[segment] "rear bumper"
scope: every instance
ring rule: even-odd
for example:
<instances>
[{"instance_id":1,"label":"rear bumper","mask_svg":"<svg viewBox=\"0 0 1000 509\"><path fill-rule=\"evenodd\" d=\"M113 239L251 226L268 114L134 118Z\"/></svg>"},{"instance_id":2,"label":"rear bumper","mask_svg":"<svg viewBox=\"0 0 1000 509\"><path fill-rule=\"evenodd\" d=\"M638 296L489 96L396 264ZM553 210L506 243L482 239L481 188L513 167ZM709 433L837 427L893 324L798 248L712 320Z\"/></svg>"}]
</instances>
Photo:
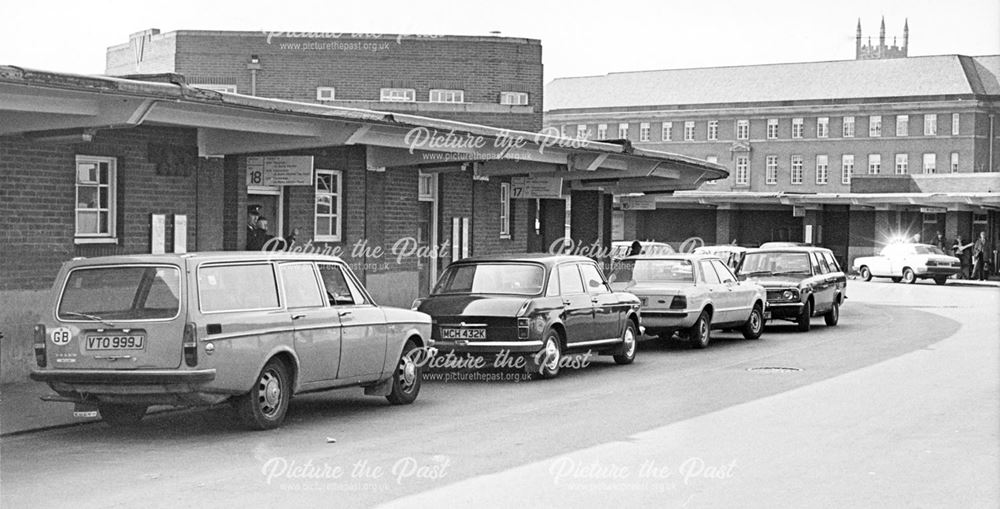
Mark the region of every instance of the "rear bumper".
<instances>
[{"instance_id":1,"label":"rear bumper","mask_svg":"<svg viewBox=\"0 0 1000 509\"><path fill-rule=\"evenodd\" d=\"M128 371L102 370L33 370L30 375L31 380L52 383L103 385L164 385L187 384L203 384L216 380L216 369L205 370L132 370Z\"/></svg>"},{"instance_id":2,"label":"rear bumper","mask_svg":"<svg viewBox=\"0 0 1000 509\"><path fill-rule=\"evenodd\" d=\"M498 353L502 351L521 353L535 353L542 349L543 343L539 340L532 341L528 340L522 341L476 341L454 340L445 341L433 340L431 346L439 350L461 352L484 353Z\"/></svg>"},{"instance_id":3,"label":"rear bumper","mask_svg":"<svg viewBox=\"0 0 1000 509\"><path fill-rule=\"evenodd\" d=\"M950 276L961 272L961 268L956 266L955 267L949 266L946 267L942 266L930 266L928 267L921 267L914 271L918 277L945 276Z\"/></svg>"},{"instance_id":4,"label":"rear bumper","mask_svg":"<svg viewBox=\"0 0 1000 509\"><path fill-rule=\"evenodd\" d=\"M648 330L676 329L692 327L700 314L700 310L676 310L672 311L650 310L642 310L641 321L643 327Z\"/></svg>"}]
</instances>

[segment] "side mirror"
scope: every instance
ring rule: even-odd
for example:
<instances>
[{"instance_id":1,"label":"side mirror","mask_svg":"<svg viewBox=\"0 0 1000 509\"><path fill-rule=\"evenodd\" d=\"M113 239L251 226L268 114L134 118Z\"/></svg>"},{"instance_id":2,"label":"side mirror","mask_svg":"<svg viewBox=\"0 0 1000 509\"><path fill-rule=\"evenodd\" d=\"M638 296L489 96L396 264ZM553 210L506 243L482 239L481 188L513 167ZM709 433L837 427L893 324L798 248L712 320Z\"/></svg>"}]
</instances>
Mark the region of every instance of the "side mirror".
<instances>
[{"instance_id":1,"label":"side mirror","mask_svg":"<svg viewBox=\"0 0 1000 509\"><path fill-rule=\"evenodd\" d=\"M617 279L616 274L611 274L608 278L608 283L614 283Z\"/></svg>"},{"instance_id":2,"label":"side mirror","mask_svg":"<svg viewBox=\"0 0 1000 509\"><path fill-rule=\"evenodd\" d=\"M739 281L746 281L747 278L745 274L737 274L737 277Z\"/></svg>"}]
</instances>

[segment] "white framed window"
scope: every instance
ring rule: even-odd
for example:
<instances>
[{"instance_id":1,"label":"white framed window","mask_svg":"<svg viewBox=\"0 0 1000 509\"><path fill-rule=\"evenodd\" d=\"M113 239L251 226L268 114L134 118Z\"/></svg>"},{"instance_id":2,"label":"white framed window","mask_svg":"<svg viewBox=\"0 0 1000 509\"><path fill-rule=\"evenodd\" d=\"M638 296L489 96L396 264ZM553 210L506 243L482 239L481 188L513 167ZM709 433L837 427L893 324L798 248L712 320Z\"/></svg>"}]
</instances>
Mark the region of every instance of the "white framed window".
<instances>
[{"instance_id":1,"label":"white framed window","mask_svg":"<svg viewBox=\"0 0 1000 509\"><path fill-rule=\"evenodd\" d=\"M335 101L335 87L317 87L316 92L316 101Z\"/></svg>"},{"instance_id":2,"label":"white framed window","mask_svg":"<svg viewBox=\"0 0 1000 509\"><path fill-rule=\"evenodd\" d=\"M719 122L716 120L712 120L707 123L707 140L718 140L718 128Z\"/></svg>"},{"instance_id":3,"label":"white framed window","mask_svg":"<svg viewBox=\"0 0 1000 509\"><path fill-rule=\"evenodd\" d=\"M500 105L528 105L529 101L529 97L528 93L522 92L515 92L505 91L500 93Z\"/></svg>"},{"instance_id":4,"label":"white framed window","mask_svg":"<svg viewBox=\"0 0 1000 509\"><path fill-rule=\"evenodd\" d=\"M855 117L851 116L844 116L843 119L842 133L843 137L847 138L855 136Z\"/></svg>"},{"instance_id":5,"label":"white framed window","mask_svg":"<svg viewBox=\"0 0 1000 509\"><path fill-rule=\"evenodd\" d=\"M511 202L510 193L510 183L500 183L500 238L510 238L510 206Z\"/></svg>"},{"instance_id":6,"label":"white framed window","mask_svg":"<svg viewBox=\"0 0 1000 509\"><path fill-rule=\"evenodd\" d=\"M952 127L951 130L951 134L957 136L960 132L960 113L953 113L951 116L951 123Z\"/></svg>"},{"instance_id":7,"label":"white framed window","mask_svg":"<svg viewBox=\"0 0 1000 509\"><path fill-rule=\"evenodd\" d=\"M661 132L661 137L662 141L672 141L672 122L663 122Z\"/></svg>"},{"instance_id":8,"label":"white framed window","mask_svg":"<svg viewBox=\"0 0 1000 509\"><path fill-rule=\"evenodd\" d=\"M880 173L881 161L881 154L869 154L868 159L868 174L873 175Z\"/></svg>"},{"instance_id":9,"label":"white framed window","mask_svg":"<svg viewBox=\"0 0 1000 509\"><path fill-rule=\"evenodd\" d=\"M435 176L432 172L426 174L421 172L418 177L418 199L421 201L433 201L435 197L435 187L434 189Z\"/></svg>"},{"instance_id":10,"label":"white framed window","mask_svg":"<svg viewBox=\"0 0 1000 509\"><path fill-rule=\"evenodd\" d=\"M745 156L738 156L736 159L735 185L748 185L749 181L748 172L749 174L749 157Z\"/></svg>"},{"instance_id":11,"label":"white framed window","mask_svg":"<svg viewBox=\"0 0 1000 509\"><path fill-rule=\"evenodd\" d=\"M923 174L932 174L936 173L936 153L924 153L923 156Z\"/></svg>"},{"instance_id":12,"label":"white framed window","mask_svg":"<svg viewBox=\"0 0 1000 509\"><path fill-rule=\"evenodd\" d=\"M695 137L695 121L685 121L684 128L684 141L693 141Z\"/></svg>"},{"instance_id":13,"label":"white framed window","mask_svg":"<svg viewBox=\"0 0 1000 509\"><path fill-rule=\"evenodd\" d=\"M588 136L587 124L578 124L576 131L576 138L581 139L586 139Z\"/></svg>"},{"instance_id":14,"label":"white framed window","mask_svg":"<svg viewBox=\"0 0 1000 509\"><path fill-rule=\"evenodd\" d=\"M568 137L567 136L567 130L568 126L566 125L561 125L559 129L560 129L560 136L564 138Z\"/></svg>"},{"instance_id":15,"label":"white framed window","mask_svg":"<svg viewBox=\"0 0 1000 509\"><path fill-rule=\"evenodd\" d=\"M749 120L743 119L745 120L738 120L736 124L736 140L749 140Z\"/></svg>"},{"instance_id":16,"label":"white framed window","mask_svg":"<svg viewBox=\"0 0 1000 509\"><path fill-rule=\"evenodd\" d=\"M908 119L908 115L896 115L896 136L903 137L908 136L909 124Z\"/></svg>"},{"instance_id":17,"label":"white framed window","mask_svg":"<svg viewBox=\"0 0 1000 509\"><path fill-rule=\"evenodd\" d=\"M380 88L380 102L415 102L415 89L405 88Z\"/></svg>"},{"instance_id":18,"label":"white framed window","mask_svg":"<svg viewBox=\"0 0 1000 509\"><path fill-rule=\"evenodd\" d=\"M957 173L959 170L959 152L952 152L950 156L950 165L952 173Z\"/></svg>"},{"instance_id":19,"label":"white framed window","mask_svg":"<svg viewBox=\"0 0 1000 509\"><path fill-rule=\"evenodd\" d=\"M647 122L641 122L640 125L639 137L641 142L646 142L650 141L650 124Z\"/></svg>"},{"instance_id":20,"label":"white framed window","mask_svg":"<svg viewBox=\"0 0 1000 509\"><path fill-rule=\"evenodd\" d=\"M792 118L792 138L803 138L804 130L804 118Z\"/></svg>"},{"instance_id":21,"label":"white framed window","mask_svg":"<svg viewBox=\"0 0 1000 509\"><path fill-rule=\"evenodd\" d=\"M628 123L619 123L618 128L618 139L628 139L628 135L629 125Z\"/></svg>"},{"instance_id":22,"label":"white framed window","mask_svg":"<svg viewBox=\"0 0 1000 509\"><path fill-rule=\"evenodd\" d=\"M223 84L190 84L191 87L214 91L218 92L233 93L233 94L237 93L237 85Z\"/></svg>"},{"instance_id":23,"label":"white framed window","mask_svg":"<svg viewBox=\"0 0 1000 509\"><path fill-rule=\"evenodd\" d=\"M431 89L429 92L429 102L434 103L464 103L464 90L444 89Z\"/></svg>"},{"instance_id":24,"label":"white framed window","mask_svg":"<svg viewBox=\"0 0 1000 509\"><path fill-rule=\"evenodd\" d=\"M829 134L829 117L818 117L817 120L817 125L816 130L817 138L827 138Z\"/></svg>"},{"instance_id":25,"label":"white framed window","mask_svg":"<svg viewBox=\"0 0 1000 509\"><path fill-rule=\"evenodd\" d=\"M929 136L933 136L937 134L937 114L928 114L924 116L924 135Z\"/></svg>"},{"instance_id":26,"label":"white framed window","mask_svg":"<svg viewBox=\"0 0 1000 509\"><path fill-rule=\"evenodd\" d=\"M803 157L799 155L791 155L790 176L790 180L791 184L802 184L803 180Z\"/></svg>"},{"instance_id":27,"label":"white framed window","mask_svg":"<svg viewBox=\"0 0 1000 509\"><path fill-rule=\"evenodd\" d=\"M765 184L770 185L777 185L778 161L778 156L774 155L767 155L765 162Z\"/></svg>"},{"instance_id":28,"label":"white framed window","mask_svg":"<svg viewBox=\"0 0 1000 509\"><path fill-rule=\"evenodd\" d=\"M824 185L828 183L829 174L828 155L816 155L816 184Z\"/></svg>"},{"instance_id":29,"label":"white framed window","mask_svg":"<svg viewBox=\"0 0 1000 509\"><path fill-rule=\"evenodd\" d=\"M337 242L341 241L342 210L342 171L336 170L315 169L315 198L314 221L315 240Z\"/></svg>"},{"instance_id":30,"label":"white framed window","mask_svg":"<svg viewBox=\"0 0 1000 509\"><path fill-rule=\"evenodd\" d=\"M881 116L869 116L869 137L880 137L882 133L882 120Z\"/></svg>"},{"instance_id":31,"label":"white framed window","mask_svg":"<svg viewBox=\"0 0 1000 509\"><path fill-rule=\"evenodd\" d=\"M602 140L607 139L607 134L608 124L599 124L597 128L597 139Z\"/></svg>"},{"instance_id":32,"label":"white framed window","mask_svg":"<svg viewBox=\"0 0 1000 509\"><path fill-rule=\"evenodd\" d=\"M842 154L841 176L841 180L842 184L850 184L851 180L854 170L854 155L850 154Z\"/></svg>"},{"instance_id":33,"label":"white framed window","mask_svg":"<svg viewBox=\"0 0 1000 509\"><path fill-rule=\"evenodd\" d=\"M94 242L114 242L116 233L116 158L77 155L75 161L75 235L77 243Z\"/></svg>"},{"instance_id":34,"label":"white framed window","mask_svg":"<svg viewBox=\"0 0 1000 509\"><path fill-rule=\"evenodd\" d=\"M895 154L895 174L900 175L908 173L908 154L905 153Z\"/></svg>"},{"instance_id":35,"label":"white framed window","mask_svg":"<svg viewBox=\"0 0 1000 509\"><path fill-rule=\"evenodd\" d=\"M776 118L772 118L767 120L767 139L778 139L779 133L779 120Z\"/></svg>"},{"instance_id":36,"label":"white framed window","mask_svg":"<svg viewBox=\"0 0 1000 509\"><path fill-rule=\"evenodd\" d=\"M706 161L714 164L718 164L718 157L713 155L710 155L705 158ZM713 185L717 184L718 180L708 180L705 184Z\"/></svg>"}]
</instances>

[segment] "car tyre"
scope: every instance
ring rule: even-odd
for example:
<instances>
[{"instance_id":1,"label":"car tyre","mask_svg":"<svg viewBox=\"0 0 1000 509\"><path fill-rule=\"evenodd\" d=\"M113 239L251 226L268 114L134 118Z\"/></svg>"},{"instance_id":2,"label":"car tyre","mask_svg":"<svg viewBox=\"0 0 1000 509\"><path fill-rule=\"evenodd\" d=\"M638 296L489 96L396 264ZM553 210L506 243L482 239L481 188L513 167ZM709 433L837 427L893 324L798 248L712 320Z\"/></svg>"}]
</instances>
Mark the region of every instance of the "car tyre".
<instances>
[{"instance_id":1,"label":"car tyre","mask_svg":"<svg viewBox=\"0 0 1000 509\"><path fill-rule=\"evenodd\" d=\"M903 283L908 284L912 284L916 282L916 278L915 274L911 268L908 267L903 269L902 279Z\"/></svg>"},{"instance_id":2,"label":"car tyre","mask_svg":"<svg viewBox=\"0 0 1000 509\"><path fill-rule=\"evenodd\" d=\"M948 277L935 277L934 280L937 285L945 285L947 282Z\"/></svg>"},{"instance_id":3,"label":"car tyre","mask_svg":"<svg viewBox=\"0 0 1000 509\"><path fill-rule=\"evenodd\" d=\"M871 281L872 277L872 275L868 267L864 266L860 268L860 276L863 281Z\"/></svg>"},{"instance_id":4,"label":"car tyre","mask_svg":"<svg viewBox=\"0 0 1000 509\"><path fill-rule=\"evenodd\" d=\"M687 336L693 347L697 349L702 349L707 347L710 343L711 325L711 318L707 310L702 312L692 327L688 329Z\"/></svg>"},{"instance_id":5,"label":"car tyre","mask_svg":"<svg viewBox=\"0 0 1000 509\"><path fill-rule=\"evenodd\" d=\"M281 425L285 417L291 397L291 384L287 368L283 362L277 359L271 359L262 369L250 391L243 395L236 398L235 405L240 421L250 429L259 430L273 429Z\"/></svg>"},{"instance_id":6,"label":"car tyre","mask_svg":"<svg viewBox=\"0 0 1000 509\"><path fill-rule=\"evenodd\" d=\"M543 342L543 349L536 356L538 363L538 373L542 379L547 379L555 378L559 374L562 355L562 346L561 337L558 332L554 330L550 330Z\"/></svg>"},{"instance_id":7,"label":"car tyre","mask_svg":"<svg viewBox=\"0 0 1000 509\"><path fill-rule=\"evenodd\" d=\"M116 428L123 428L135 426L140 422L146 413L148 407L144 405L120 404L108 404L97 406L102 419L110 426Z\"/></svg>"},{"instance_id":8,"label":"car tyre","mask_svg":"<svg viewBox=\"0 0 1000 509\"><path fill-rule=\"evenodd\" d=\"M803 306L802 311L797 320L797 330L801 332L808 332L811 328L811 319L813 310L812 301L810 300Z\"/></svg>"},{"instance_id":9,"label":"car tyre","mask_svg":"<svg viewBox=\"0 0 1000 509\"><path fill-rule=\"evenodd\" d=\"M392 378L392 385L390 393L385 397L393 405L411 404L416 400L421 387L422 377L422 368L410 354L418 348L413 341L408 340L403 347L397 366Z\"/></svg>"},{"instance_id":10,"label":"car tyre","mask_svg":"<svg viewBox=\"0 0 1000 509\"><path fill-rule=\"evenodd\" d=\"M616 363L620 365L630 364L634 361L637 350L637 337L636 326L631 320L627 320L625 328L622 335L622 345L620 353L614 355L613 358Z\"/></svg>"},{"instance_id":11,"label":"car tyre","mask_svg":"<svg viewBox=\"0 0 1000 509\"><path fill-rule=\"evenodd\" d=\"M827 312L824 316L824 320L827 326L837 326L839 319L839 312L840 302L834 301L831 310Z\"/></svg>"},{"instance_id":12,"label":"car tyre","mask_svg":"<svg viewBox=\"0 0 1000 509\"><path fill-rule=\"evenodd\" d=\"M759 339L763 332L765 321L764 321L762 308L760 304L755 304L747 321L741 331L744 338L754 340Z\"/></svg>"}]
</instances>

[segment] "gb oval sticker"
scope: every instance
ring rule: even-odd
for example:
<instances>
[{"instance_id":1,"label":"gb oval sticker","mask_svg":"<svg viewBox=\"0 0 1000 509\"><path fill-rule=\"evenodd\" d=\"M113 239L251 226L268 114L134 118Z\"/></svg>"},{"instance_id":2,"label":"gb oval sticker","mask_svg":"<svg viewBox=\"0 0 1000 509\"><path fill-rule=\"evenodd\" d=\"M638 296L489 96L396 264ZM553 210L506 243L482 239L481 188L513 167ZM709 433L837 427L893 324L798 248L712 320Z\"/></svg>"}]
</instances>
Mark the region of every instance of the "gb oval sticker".
<instances>
[{"instance_id":1,"label":"gb oval sticker","mask_svg":"<svg viewBox=\"0 0 1000 509\"><path fill-rule=\"evenodd\" d=\"M68 344L71 340L72 336L70 329L65 327L59 327L52 330L51 335L51 339L52 343L56 345L61 346Z\"/></svg>"}]
</instances>

